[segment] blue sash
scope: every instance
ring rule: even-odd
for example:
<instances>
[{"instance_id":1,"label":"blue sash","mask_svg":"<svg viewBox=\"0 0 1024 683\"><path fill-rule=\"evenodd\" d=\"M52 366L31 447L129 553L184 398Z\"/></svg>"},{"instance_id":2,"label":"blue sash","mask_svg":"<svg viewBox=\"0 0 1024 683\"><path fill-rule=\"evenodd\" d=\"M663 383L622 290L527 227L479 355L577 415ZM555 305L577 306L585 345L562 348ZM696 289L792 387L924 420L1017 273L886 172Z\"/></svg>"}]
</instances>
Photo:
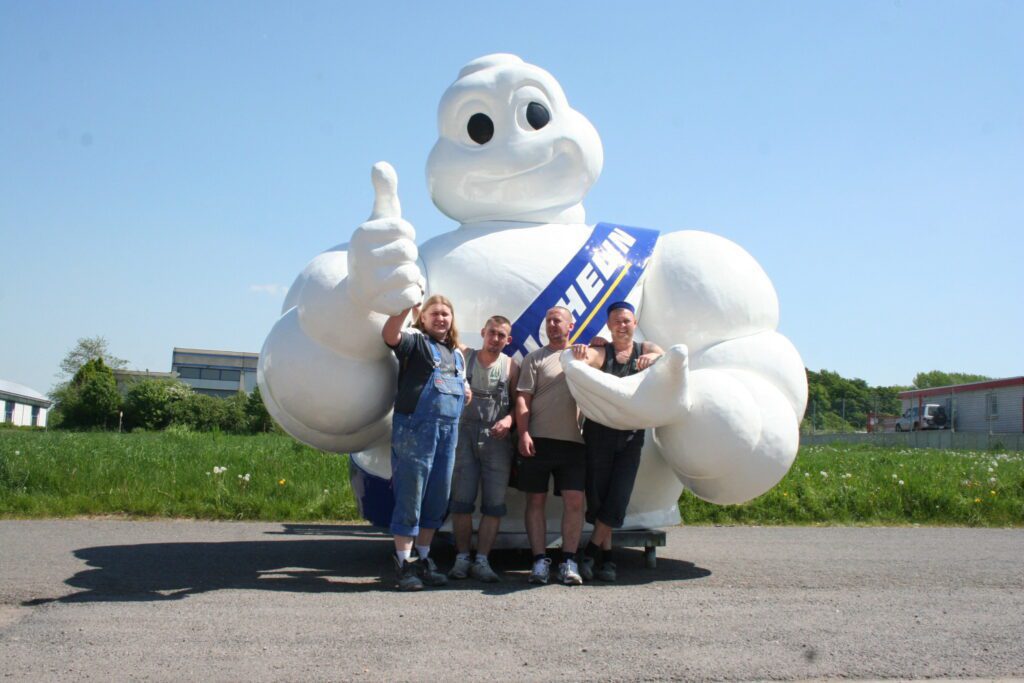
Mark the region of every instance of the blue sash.
<instances>
[{"instance_id":1,"label":"blue sash","mask_svg":"<svg viewBox=\"0 0 1024 683\"><path fill-rule=\"evenodd\" d=\"M591 235L575 256L527 308L513 324L511 334L513 340L503 351L510 356L522 356L544 345L541 339L546 312L555 306L563 306L572 312L575 326L570 336L570 343L587 343L607 322L602 310L609 303L625 299L644 272L654 249L660 231L605 223L600 223L595 226Z\"/></svg>"}]
</instances>

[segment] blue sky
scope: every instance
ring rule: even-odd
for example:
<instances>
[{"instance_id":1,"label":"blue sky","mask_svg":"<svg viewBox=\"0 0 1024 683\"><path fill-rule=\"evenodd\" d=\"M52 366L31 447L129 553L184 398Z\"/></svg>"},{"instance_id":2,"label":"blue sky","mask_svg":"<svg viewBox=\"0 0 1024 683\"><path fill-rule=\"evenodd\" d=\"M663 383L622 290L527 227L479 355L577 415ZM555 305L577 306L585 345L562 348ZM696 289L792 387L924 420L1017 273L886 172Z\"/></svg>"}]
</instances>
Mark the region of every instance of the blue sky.
<instances>
[{"instance_id":1,"label":"blue sky","mask_svg":"<svg viewBox=\"0 0 1024 683\"><path fill-rule=\"evenodd\" d=\"M382 158L397 167L403 211L423 241L455 226L431 205L423 176L439 97L466 61L490 52L512 52L551 71L603 137L605 170L585 202L589 218L655 228L709 230L734 240L757 258L774 282L781 302L781 327L813 371L826 368L876 384L909 384L917 371L939 369L1007 376L1024 374L1021 358L1024 230L1024 2L479 3L3 2L0 14L0 377L46 392L54 383L58 362L79 337L101 335L136 369L169 370L173 346L257 351L279 313L285 289L313 255L348 238L373 205L368 168Z\"/></svg>"}]
</instances>

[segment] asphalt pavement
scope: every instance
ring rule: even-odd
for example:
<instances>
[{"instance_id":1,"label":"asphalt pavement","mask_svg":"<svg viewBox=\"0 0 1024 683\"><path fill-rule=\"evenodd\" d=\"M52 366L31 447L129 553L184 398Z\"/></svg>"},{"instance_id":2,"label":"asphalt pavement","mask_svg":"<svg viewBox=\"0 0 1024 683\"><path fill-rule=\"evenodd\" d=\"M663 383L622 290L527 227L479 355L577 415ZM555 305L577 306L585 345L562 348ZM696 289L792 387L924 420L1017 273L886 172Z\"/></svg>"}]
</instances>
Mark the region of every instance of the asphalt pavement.
<instances>
[{"instance_id":1,"label":"asphalt pavement","mask_svg":"<svg viewBox=\"0 0 1024 683\"><path fill-rule=\"evenodd\" d=\"M391 591L390 539L365 526L174 521L75 520L71 521L0 521L0 675L9 680L598 680L671 679L683 680L999 678L1024 677L1024 529L683 527L670 529L656 569L646 569L639 549L622 553L619 583L532 587L526 583L528 557L508 551L491 562L504 576L502 584L484 585L470 580L410 595Z\"/></svg>"}]
</instances>

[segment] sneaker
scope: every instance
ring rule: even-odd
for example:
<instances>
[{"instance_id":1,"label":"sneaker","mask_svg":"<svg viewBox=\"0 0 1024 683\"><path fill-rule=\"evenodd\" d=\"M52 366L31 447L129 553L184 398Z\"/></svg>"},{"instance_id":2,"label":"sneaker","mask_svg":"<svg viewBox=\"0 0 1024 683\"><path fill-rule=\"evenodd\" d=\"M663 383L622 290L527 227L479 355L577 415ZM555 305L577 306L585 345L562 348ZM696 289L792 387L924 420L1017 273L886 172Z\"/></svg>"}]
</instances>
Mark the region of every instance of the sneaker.
<instances>
[{"instance_id":1,"label":"sneaker","mask_svg":"<svg viewBox=\"0 0 1024 683\"><path fill-rule=\"evenodd\" d=\"M529 583L542 585L547 584L549 580L551 560L549 557L545 557L534 562L533 568L529 577Z\"/></svg>"},{"instance_id":2,"label":"sneaker","mask_svg":"<svg viewBox=\"0 0 1024 683\"><path fill-rule=\"evenodd\" d=\"M452 568L448 573L448 577L450 578L459 580L468 578L472 564L470 558L457 556L454 564Z\"/></svg>"},{"instance_id":3,"label":"sneaker","mask_svg":"<svg viewBox=\"0 0 1024 683\"><path fill-rule=\"evenodd\" d=\"M422 590L424 585L419 576L419 571L418 562L406 560L400 564L397 556L393 556L393 561L395 566L397 589L400 591L415 591Z\"/></svg>"},{"instance_id":4,"label":"sneaker","mask_svg":"<svg viewBox=\"0 0 1024 683\"><path fill-rule=\"evenodd\" d=\"M498 583L500 579L496 572L492 569L486 557L478 557L474 563L470 566L469 571L470 575L479 581L487 583Z\"/></svg>"},{"instance_id":5,"label":"sneaker","mask_svg":"<svg viewBox=\"0 0 1024 683\"><path fill-rule=\"evenodd\" d=\"M601 565L594 573L595 578L602 581L609 582L615 582L617 579L616 566L614 562L610 561L604 561Z\"/></svg>"},{"instance_id":6,"label":"sneaker","mask_svg":"<svg viewBox=\"0 0 1024 683\"><path fill-rule=\"evenodd\" d=\"M583 580L579 573L577 563L571 559L567 559L559 565L559 580L565 585L575 586L583 584Z\"/></svg>"},{"instance_id":7,"label":"sneaker","mask_svg":"<svg viewBox=\"0 0 1024 683\"><path fill-rule=\"evenodd\" d=\"M591 581L594 577L594 567L595 561L593 557L587 556L583 556L578 566L579 573L585 581Z\"/></svg>"},{"instance_id":8,"label":"sneaker","mask_svg":"<svg viewBox=\"0 0 1024 683\"><path fill-rule=\"evenodd\" d=\"M418 574L423 585L433 587L443 586L447 584L447 578L443 573L439 572L433 559L429 557L425 558L420 558L416 563L419 569Z\"/></svg>"}]
</instances>

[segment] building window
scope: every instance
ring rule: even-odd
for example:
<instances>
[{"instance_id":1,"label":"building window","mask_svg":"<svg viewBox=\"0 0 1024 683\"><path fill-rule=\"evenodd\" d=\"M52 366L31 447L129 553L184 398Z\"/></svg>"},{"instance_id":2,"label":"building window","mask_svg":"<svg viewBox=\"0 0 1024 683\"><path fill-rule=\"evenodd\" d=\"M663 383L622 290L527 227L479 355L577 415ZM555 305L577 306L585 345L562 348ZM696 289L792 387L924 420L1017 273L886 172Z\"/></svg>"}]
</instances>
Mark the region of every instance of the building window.
<instances>
[{"instance_id":1,"label":"building window","mask_svg":"<svg viewBox=\"0 0 1024 683\"><path fill-rule=\"evenodd\" d=\"M220 370L220 379L223 381L229 381L238 382L240 378L240 371L236 370Z\"/></svg>"},{"instance_id":2,"label":"building window","mask_svg":"<svg viewBox=\"0 0 1024 683\"><path fill-rule=\"evenodd\" d=\"M13 417L15 406L16 404L12 401L5 401L4 422L13 422L15 417Z\"/></svg>"},{"instance_id":3,"label":"building window","mask_svg":"<svg viewBox=\"0 0 1024 683\"><path fill-rule=\"evenodd\" d=\"M220 380L220 371L216 369L204 368L200 370L200 378L206 380Z\"/></svg>"},{"instance_id":4,"label":"building window","mask_svg":"<svg viewBox=\"0 0 1024 683\"><path fill-rule=\"evenodd\" d=\"M998 409L997 394L987 394L987 414L990 419L998 418Z\"/></svg>"},{"instance_id":5,"label":"building window","mask_svg":"<svg viewBox=\"0 0 1024 683\"><path fill-rule=\"evenodd\" d=\"M181 379L199 379L200 375L200 369L193 367L179 367L177 370Z\"/></svg>"},{"instance_id":6,"label":"building window","mask_svg":"<svg viewBox=\"0 0 1024 683\"><path fill-rule=\"evenodd\" d=\"M39 424L40 406L33 406L31 416L31 423L29 423L33 426L40 426Z\"/></svg>"}]
</instances>

